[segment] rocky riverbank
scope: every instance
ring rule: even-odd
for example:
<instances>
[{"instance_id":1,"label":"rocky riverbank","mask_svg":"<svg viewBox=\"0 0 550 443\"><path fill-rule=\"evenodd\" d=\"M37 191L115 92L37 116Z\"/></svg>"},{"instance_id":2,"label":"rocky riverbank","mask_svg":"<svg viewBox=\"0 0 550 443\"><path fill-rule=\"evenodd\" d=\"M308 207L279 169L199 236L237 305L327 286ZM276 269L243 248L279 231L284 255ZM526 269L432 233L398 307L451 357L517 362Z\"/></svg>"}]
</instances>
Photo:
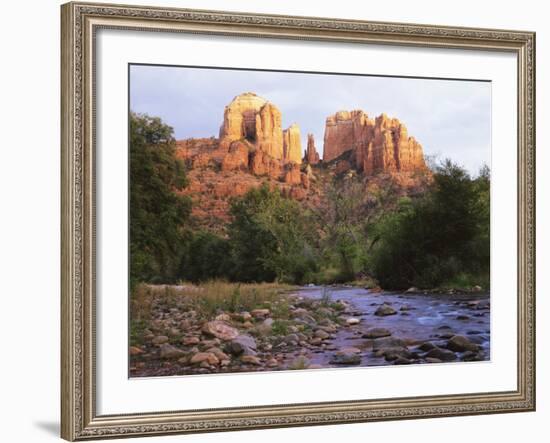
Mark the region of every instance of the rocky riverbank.
<instances>
[{"instance_id":1,"label":"rocky riverbank","mask_svg":"<svg viewBox=\"0 0 550 443\"><path fill-rule=\"evenodd\" d=\"M130 376L135 377L323 368L328 367L434 363L487 360L489 356L489 298L483 295L446 297L421 295L376 293L356 288L341 289L305 288L294 293L280 294L274 301L261 303L261 307L239 312L219 311L208 319L199 310L191 309L185 295L173 297L156 297L152 302L150 319L142 328L130 347Z\"/></svg>"}]
</instances>

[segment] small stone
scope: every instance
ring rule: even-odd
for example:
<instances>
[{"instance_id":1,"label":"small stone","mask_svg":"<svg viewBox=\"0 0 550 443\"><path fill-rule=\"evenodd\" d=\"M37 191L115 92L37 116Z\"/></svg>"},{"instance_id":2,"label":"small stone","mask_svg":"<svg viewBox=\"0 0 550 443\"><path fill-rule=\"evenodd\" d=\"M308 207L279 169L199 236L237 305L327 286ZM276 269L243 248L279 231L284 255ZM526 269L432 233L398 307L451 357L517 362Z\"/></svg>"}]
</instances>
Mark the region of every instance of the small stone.
<instances>
[{"instance_id":1,"label":"small stone","mask_svg":"<svg viewBox=\"0 0 550 443\"><path fill-rule=\"evenodd\" d=\"M144 353L145 351L144 352L141 348L134 346L130 346L129 351L130 355L133 356L139 355Z\"/></svg>"},{"instance_id":2,"label":"small stone","mask_svg":"<svg viewBox=\"0 0 550 443\"><path fill-rule=\"evenodd\" d=\"M393 361L399 358L406 358L408 359L413 357L413 354L405 347L392 347L388 348L384 348L376 351L375 356L382 356L388 361Z\"/></svg>"},{"instance_id":3,"label":"small stone","mask_svg":"<svg viewBox=\"0 0 550 443\"><path fill-rule=\"evenodd\" d=\"M455 353L449 350L439 348L435 348L428 352L425 356L425 358L436 358L442 361L448 362L449 361L454 361L458 358L457 357Z\"/></svg>"},{"instance_id":4,"label":"small stone","mask_svg":"<svg viewBox=\"0 0 550 443\"><path fill-rule=\"evenodd\" d=\"M181 331L179 329L175 328L170 328L168 332L169 336L174 337L179 337L177 336L181 335Z\"/></svg>"},{"instance_id":5,"label":"small stone","mask_svg":"<svg viewBox=\"0 0 550 443\"><path fill-rule=\"evenodd\" d=\"M218 359L219 360L229 360L230 358L229 356L220 349L215 347L207 350L205 352L214 354Z\"/></svg>"},{"instance_id":6,"label":"small stone","mask_svg":"<svg viewBox=\"0 0 550 443\"><path fill-rule=\"evenodd\" d=\"M476 361L483 361L483 354L481 353L470 351L468 351L463 354L462 359L462 360L467 362Z\"/></svg>"},{"instance_id":7,"label":"small stone","mask_svg":"<svg viewBox=\"0 0 550 443\"><path fill-rule=\"evenodd\" d=\"M155 345L160 345L168 342L169 340L170 339L166 336L157 336L152 339L152 343Z\"/></svg>"},{"instance_id":8,"label":"small stone","mask_svg":"<svg viewBox=\"0 0 550 443\"><path fill-rule=\"evenodd\" d=\"M191 326L191 321L187 319L183 319L179 324L179 328L183 330L186 330L190 328Z\"/></svg>"},{"instance_id":9,"label":"small stone","mask_svg":"<svg viewBox=\"0 0 550 443\"><path fill-rule=\"evenodd\" d=\"M359 318L351 317L346 319L346 324L350 326L359 324L360 323L360 319Z\"/></svg>"},{"instance_id":10,"label":"small stone","mask_svg":"<svg viewBox=\"0 0 550 443\"><path fill-rule=\"evenodd\" d=\"M425 342L418 346L418 349L422 351L427 352L433 349L437 348L437 346L430 342Z\"/></svg>"},{"instance_id":11,"label":"small stone","mask_svg":"<svg viewBox=\"0 0 550 443\"><path fill-rule=\"evenodd\" d=\"M375 351L386 348L396 348L403 347L406 345L404 340L396 337L384 337L378 338L373 340L372 345L373 351Z\"/></svg>"},{"instance_id":12,"label":"small stone","mask_svg":"<svg viewBox=\"0 0 550 443\"><path fill-rule=\"evenodd\" d=\"M387 304L384 304L378 308L375 312L376 317L377 316L386 316L393 315L397 314L397 311L393 308Z\"/></svg>"},{"instance_id":13,"label":"small stone","mask_svg":"<svg viewBox=\"0 0 550 443\"><path fill-rule=\"evenodd\" d=\"M251 355L242 355L240 359L242 363L256 365L261 365L261 362L259 358L255 356Z\"/></svg>"},{"instance_id":14,"label":"small stone","mask_svg":"<svg viewBox=\"0 0 550 443\"><path fill-rule=\"evenodd\" d=\"M200 338L196 336L191 336L193 337L186 337L182 338L181 343L186 346L193 346L199 344L200 340Z\"/></svg>"},{"instance_id":15,"label":"small stone","mask_svg":"<svg viewBox=\"0 0 550 443\"><path fill-rule=\"evenodd\" d=\"M210 352L200 352L195 354L191 357L190 362L192 364L201 364L205 362L209 365L215 365L219 364L219 360L214 353Z\"/></svg>"},{"instance_id":16,"label":"small stone","mask_svg":"<svg viewBox=\"0 0 550 443\"><path fill-rule=\"evenodd\" d=\"M270 310L268 309L255 309L250 312L250 313L252 317L257 318L264 318L270 315Z\"/></svg>"},{"instance_id":17,"label":"small stone","mask_svg":"<svg viewBox=\"0 0 550 443\"><path fill-rule=\"evenodd\" d=\"M180 358L185 355L185 352L169 344L163 344L160 348L160 357L163 359L171 359Z\"/></svg>"},{"instance_id":18,"label":"small stone","mask_svg":"<svg viewBox=\"0 0 550 443\"><path fill-rule=\"evenodd\" d=\"M467 338L463 336L459 335L455 335L447 342L447 348L453 351L457 352L461 352L470 351L475 352L479 350L479 346L471 341Z\"/></svg>"},{"instance_id":19,"label":"small stone","mask_svg":"<svg viewBox=\"0 0 550 443\"><path fill-rule=\"evenodd\" d=\"M330 338L330 334L325 331L321 329L317 329L314 333L314 336L323 340L326 339Z\"/></svg>"},{"instance_id":20,"label":"small stone","mask_svg":"<svg viewBox=\"0 0 550 443\"><path fill-rule=\"evenodd\" d=\"M426 363L443 363L443 361L437 358L432 357L428 357L426 358L425 359Z\"/></svg>"},{"instance_id":21,"label":"small stone","mask_svg":"<svg viewBox=\"0 0 550 443\"><path fill-rule=\"evenodd\" d=\"M231 320L231 318L229 314L226 313L222 313L218 315L215 318L216 321L230 322Z\"/></svg>"},{"instance_id":22,"label":"small stone","mask_svg":"<svg viewBox=\"0 0 550 443\"><path fill-rule=\"evenodd\" d=\"M375 327L375 328L368 329L363 335L363 338L374 339L384 337L391 336L392 334L388 329Z\"/></svg>"},{"instance_id":23,"label":"small stone","mask_svg":"<svg viewBox=\"0 0 550 443\"><path fill-rule=\"evenodd\" d=\"M343 350L335 353L332 357L330 361L331 364L346 365L357 365L361 363L361 355L354 352L347 352Z\"/></svg>"}]
</instances>

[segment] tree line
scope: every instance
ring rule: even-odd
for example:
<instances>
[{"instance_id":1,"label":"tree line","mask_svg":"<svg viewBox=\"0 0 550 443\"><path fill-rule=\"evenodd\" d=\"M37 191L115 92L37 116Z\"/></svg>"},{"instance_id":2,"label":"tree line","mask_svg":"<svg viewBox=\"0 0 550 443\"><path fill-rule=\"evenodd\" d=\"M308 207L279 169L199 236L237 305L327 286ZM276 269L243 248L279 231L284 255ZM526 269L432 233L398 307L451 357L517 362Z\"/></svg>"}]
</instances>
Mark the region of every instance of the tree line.
<instances>
[{"instance_id":1,"label":"tree line","mask_svg":"<svg viewBox=\"0 0 550 443\"><path fill-rule=\"evenodd\" d=\"M198 282L219 279L241 282L340 283L367 278L387 289L400 289L412 286L430 288L446 285L488 285L489 267L490 172L485 166L476 177L471 177L464 169L447 160L433 168L433 178L422 193L409 197L402 197L391 179L366 192L363 178L351 175L343 178L325 177L321 183L323 199L319 207L309 208L265 185L248 191L244 196L232 199L230 207L231 221L222 235L195 227L191 220L191 200L175 191L184 189L187 183L184 163L175 157L175 142L172 129L158 118L132 113L130 117L130 280L132 285L141 282L168 283L183 280Z\"/></svg>"}]
</instances>

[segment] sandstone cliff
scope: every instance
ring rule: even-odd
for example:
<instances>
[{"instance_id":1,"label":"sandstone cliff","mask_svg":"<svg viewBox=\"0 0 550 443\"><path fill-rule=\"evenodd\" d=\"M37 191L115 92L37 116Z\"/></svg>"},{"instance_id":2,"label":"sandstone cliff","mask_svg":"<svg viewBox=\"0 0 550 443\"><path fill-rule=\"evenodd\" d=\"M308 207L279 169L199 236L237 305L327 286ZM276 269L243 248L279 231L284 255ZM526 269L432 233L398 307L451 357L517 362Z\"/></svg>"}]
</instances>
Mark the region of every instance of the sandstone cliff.
<instances>
[{"instance_id":1,"label":"sandstone cliff","mask_svg":"<svg viewBox=\"0 0 550 443\"><path fill-rule=\"evenodd\" d=\"M283 158L285 161L300 164L302 160L301 137L300 130L298 125L294 123L287 129L283 133Z\"/></svg>"},{"instance_id":2,"label":"sandstone cliff","mask_svg":"<svg viewBox=\"0 0 550 443\"><path fill-rule=\"evenodd\" d=\"M320 159L319 155L315 146L315 143L313 134L308 134L307 144L306 153L305 151L304 161L308 163L310 165L315 165L319 163Z\"/></svg>"},{"instance_id":3,"label":"sandstone cliff","mask_svg":"<svg viewBox=\"0 0 550 443\"><path fill-rule=\"evenodd\" d=\"M409 136L406 128L399 120L390 118L383 114L375 119L369 118L364 111L341 111L327 118L324 139L323 158L321 162L312 133L308 134L306 151L302 152L300 128L296 123L283 130L281 112L275 105L253 93L245 93L235 97L225 108L218 138L187 139L176 142L176 156L186 162L189 186L180 192L193 198L192 214L201 224L215 230L223 229L231 219L229 208L231 197L242 195L252 188L266 184L273 189L278 189L285 195L313 208L320 206L324 192L323 183L345 174L358 172L368 194L375 186L385 186L384 180L390 180L398 185L404 194L416 192L424 186L415 171L426 169L421 145L413 138Z\"/></svg>"},{"instance_id":4,"label":"sandstone cliff","mask_svg":"<svg viewBox=\"0 0 550 443\"><path fill-rule=\"evenodd\" d=\"M355 163L356 169L370 175L381 173L409 172L426 169L422 147L413 137L409 137L405 125L395 118L390 118L384 114L374 119L369 118L366 113L360 110L341 111L327 118L325 130L323 161L328 162L337 158L346 152L351 151L350 159Z\"/></svg>"}]
</instances>

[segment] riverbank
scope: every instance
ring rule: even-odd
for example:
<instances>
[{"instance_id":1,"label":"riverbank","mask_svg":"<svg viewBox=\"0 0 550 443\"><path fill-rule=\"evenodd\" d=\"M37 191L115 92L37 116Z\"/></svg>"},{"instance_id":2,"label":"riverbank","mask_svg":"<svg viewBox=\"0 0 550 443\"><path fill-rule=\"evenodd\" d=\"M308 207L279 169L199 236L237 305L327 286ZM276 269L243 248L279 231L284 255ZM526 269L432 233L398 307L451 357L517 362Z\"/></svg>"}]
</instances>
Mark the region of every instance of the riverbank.
<instances>
[{"instance_id":1,"label":"riverbank","mask_svg":"<svg viewBox=\"0 0 550 443\"><path fill-rule=\"evenodd\" d=\"M130 376L134 377L325 368L329 367L435 363L488 360L490 353L490 302L487 294L457 294L453 295L373 292L362 288L336 288L308 287L296 289L271 287L267 298L259 295L261 290L243 287L240 291L250 291L247 297L249 310L240 310L238 302L222 308L201 310L196 309L201 290L194 286L151 287L149 320L134 321L130 350Z\"/></svg>"}]
</instances>

